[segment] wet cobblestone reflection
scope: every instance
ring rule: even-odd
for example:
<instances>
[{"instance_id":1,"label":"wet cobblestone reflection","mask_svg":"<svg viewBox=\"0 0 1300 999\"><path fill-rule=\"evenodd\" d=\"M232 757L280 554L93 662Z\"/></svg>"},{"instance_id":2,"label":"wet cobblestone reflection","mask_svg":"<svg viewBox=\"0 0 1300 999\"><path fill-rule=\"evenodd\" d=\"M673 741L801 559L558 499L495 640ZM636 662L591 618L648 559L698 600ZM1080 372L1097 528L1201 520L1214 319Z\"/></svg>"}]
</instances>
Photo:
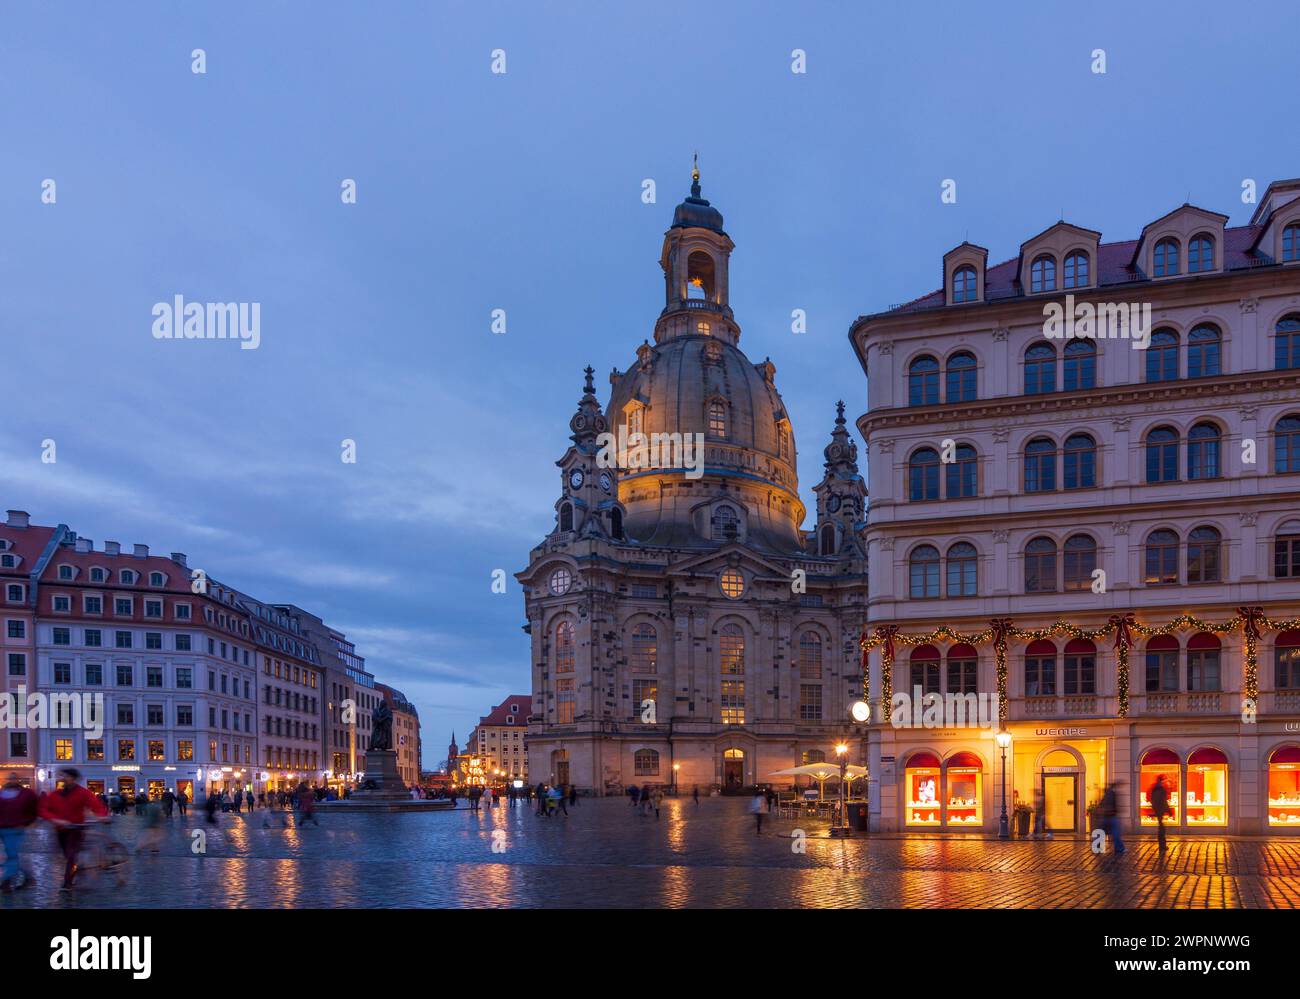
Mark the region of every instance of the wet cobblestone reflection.
<instances>
[{"instance_id":1,"label":"wet cobblestone reflection","mask_svg":"<svg viewBox=\"0 0 1300 999\"><path fill-rule=\"evenodd\" d=\"M981 839L858 838L843 842L826 838L826 823L770 820L758 837L742 800L714 798L695 806L689 799L666 800L661 819L639 816L621 799L587 800L558 818L538 818L528 806L429 814L322 814L320 827L286 828L280 812L222 816L220 826L208 828L206 855L192 855L190 833L203 818L173 819L158 855L133 855L122 887L105 878L70 894L57 891L60 868L51 831L43 827L28 834L24 863L36 876L33 888L0 896L0 908L163 907L725 907L1107 907L1168 908L1295 907L1300 901L1300 840L1174 839L1165 858L1145 839L1132 840L1124 857L1093 855L1084 841L1003 842ZM133 849L144 822L130 815L114 820L112 834ZM806 854L792 853L790 833L798 825L808 833Z\"/></svg>"}]
</instances>

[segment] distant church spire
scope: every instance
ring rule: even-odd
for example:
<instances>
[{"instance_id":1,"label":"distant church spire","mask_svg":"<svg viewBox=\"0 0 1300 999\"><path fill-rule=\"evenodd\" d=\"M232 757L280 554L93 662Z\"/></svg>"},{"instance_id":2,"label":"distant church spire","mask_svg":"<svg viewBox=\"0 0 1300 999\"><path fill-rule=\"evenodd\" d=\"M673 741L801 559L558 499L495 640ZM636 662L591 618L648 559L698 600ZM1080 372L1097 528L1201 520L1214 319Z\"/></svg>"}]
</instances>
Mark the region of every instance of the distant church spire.
<instances>
[{"instance_id":1,"label":"distant church spire","mask_svg":"<svg viewBox=\"0 0 1300 999\"><path fill-rule=\"evenodd\" d=\"M699 198L701 194L700 179L700 172L698 166L698 151L694 152L692 177L691 196L695 198Z\"/></svg>"}]
</instances>

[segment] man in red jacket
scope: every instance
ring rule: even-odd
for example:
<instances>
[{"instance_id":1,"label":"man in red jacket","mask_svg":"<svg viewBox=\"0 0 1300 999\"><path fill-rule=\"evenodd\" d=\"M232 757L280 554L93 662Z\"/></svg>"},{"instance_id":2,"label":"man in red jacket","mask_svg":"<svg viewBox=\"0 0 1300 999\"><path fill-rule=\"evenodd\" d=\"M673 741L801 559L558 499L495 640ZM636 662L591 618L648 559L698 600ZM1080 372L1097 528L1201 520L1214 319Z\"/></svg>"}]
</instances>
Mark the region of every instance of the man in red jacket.
<instances>
[{"instance_id":1,"label":"man in red jacket","mask_svg":"<svg viewBox=\"0 0 1300 999\"><path fill-rule=\"evenodd\" d=\"M0 790L0 838L5 848L5 862L0 891L7 891L30 884L30 877L21 871L19 860L25 829L37 820L38 797L31 789L23 785L18 773L10 773L4 786Z\"/></svg>"},{"instance_id":2,"label":"man in red jacket","mask_svg":"<svg viewBox=\"0 0 1300 999\"><path fill-rule=\"evenodd\" d=\"M87 821L87 812L91 813L90 821L107 817L107 810L95 795L79 784L80 774L75 768L60 770L62 782L57 790L41 797L38 809L40 816L55 825L57 838L66 862L63 890L71 889L77 869L77 860L84 841L84 826Z\"/></svg>"}]
</instances>

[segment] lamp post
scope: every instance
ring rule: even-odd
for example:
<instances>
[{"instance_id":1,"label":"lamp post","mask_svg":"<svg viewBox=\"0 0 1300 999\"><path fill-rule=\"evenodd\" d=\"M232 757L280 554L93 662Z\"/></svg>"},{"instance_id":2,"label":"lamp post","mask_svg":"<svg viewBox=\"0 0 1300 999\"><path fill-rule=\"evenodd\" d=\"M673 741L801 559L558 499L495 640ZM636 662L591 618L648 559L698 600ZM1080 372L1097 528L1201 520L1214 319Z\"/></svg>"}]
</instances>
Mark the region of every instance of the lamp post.
<instances>
[{"instance_id":1,"label":"lamp post","mask_svg":"<svg viewBox=\"0 0 1300 999\"><path fill-rule=\"evenodd\" d=\"M839 819L838 828L832 831L834 835L847 836L849 831L847 819L846 784L848 757L848 745L846 740L842 739L834 747L838 759L840 772L839 793Z\"/></svg>"},{"instance_id":2,"label":"lamp post","mask_svg":"<svg viewBox=\"0 0 1300 999\"><path fill-rule=\"evenodd\" d=\"M672 793L675 798L678 792L678 775L680 768L680 764L675 762L672 766L673 776Z\"/></svg>"},{"instance_id":3,"label":"lamp post","mask_svg":"<svg viewBox=\"0 0 1300 999\"><path fill-rule=\"evenodd\" d=\"M999 828L999 839L1009 839L1009 827L1007 807L1006 784L1006 765L1007 749L1011 742L1011 734L1004 729L997 734L996 740L1001 752L1001 806Z\"/></svg>"}]
</instances>

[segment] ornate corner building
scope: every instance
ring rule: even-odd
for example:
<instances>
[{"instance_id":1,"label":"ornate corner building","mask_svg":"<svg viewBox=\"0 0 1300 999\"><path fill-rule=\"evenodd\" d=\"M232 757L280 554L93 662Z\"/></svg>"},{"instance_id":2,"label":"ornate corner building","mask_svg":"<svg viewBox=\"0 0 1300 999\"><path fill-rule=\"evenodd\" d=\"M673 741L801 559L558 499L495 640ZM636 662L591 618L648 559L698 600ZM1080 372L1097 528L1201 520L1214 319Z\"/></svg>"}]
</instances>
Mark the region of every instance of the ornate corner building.
<instances>
[{"instance_id":1,"label":"ornate corner building","mask_svg":"<svg viewBox=\"0 0 1300 999\"><path fill-rule=\"evenodd\" d=\"M740 791L789 766L821 760L844 730L848 704L862 696L859 638L865 624L866 558L861 540L867 496L841 405L825 450L825 474L818 485L815 530L803 531L806 510L799 497L794 432L769 359L755 365L739 348L740 330L729 303L728 276L732 244L720 212L701 196L698 171L662 242L665 306L629 370L610 373L610 398L602 408L590 369L570 427L572 444L559 460L560 486L553 531L531 553L527 569L521 572L532 651L532 702L527 741L531 777L604 795L636 782Z\"/></svg>"},{"instance_id":2,"label":"ornate corner building","mask_svg":"<svg viewBox=\"0 0 1300 999\"><path fill-rule=\"evenodd\" d=\"M1098 232L1061 222L1024 242L1016 258L988 267L986 250L965 242L944 256L944 288L898 308L856 320L848 336L866 374L870 406L857 424L869 452L870 686L878 710L869 737L873 827L885 830L993 831L1002 806L1041 804L1047 830L1079 834L1106 785L1117 785L1121 821L1130 829L1155 829L1149 789L1163 778L1179 833L1296 833L1300 825L1300 179L1271 184L1247 226L1227 227L1227 216L1187 204L1148 224L1134 240L1105 243ZM988 729L936 716L937 725L890 725L887 711L897 693L947 699L996 694L998 723ZM1096 335L1054 337L1050 320L1064 312ZM997 728L1011 736L1004 766Z\"/></svg>"}]
</instances>

